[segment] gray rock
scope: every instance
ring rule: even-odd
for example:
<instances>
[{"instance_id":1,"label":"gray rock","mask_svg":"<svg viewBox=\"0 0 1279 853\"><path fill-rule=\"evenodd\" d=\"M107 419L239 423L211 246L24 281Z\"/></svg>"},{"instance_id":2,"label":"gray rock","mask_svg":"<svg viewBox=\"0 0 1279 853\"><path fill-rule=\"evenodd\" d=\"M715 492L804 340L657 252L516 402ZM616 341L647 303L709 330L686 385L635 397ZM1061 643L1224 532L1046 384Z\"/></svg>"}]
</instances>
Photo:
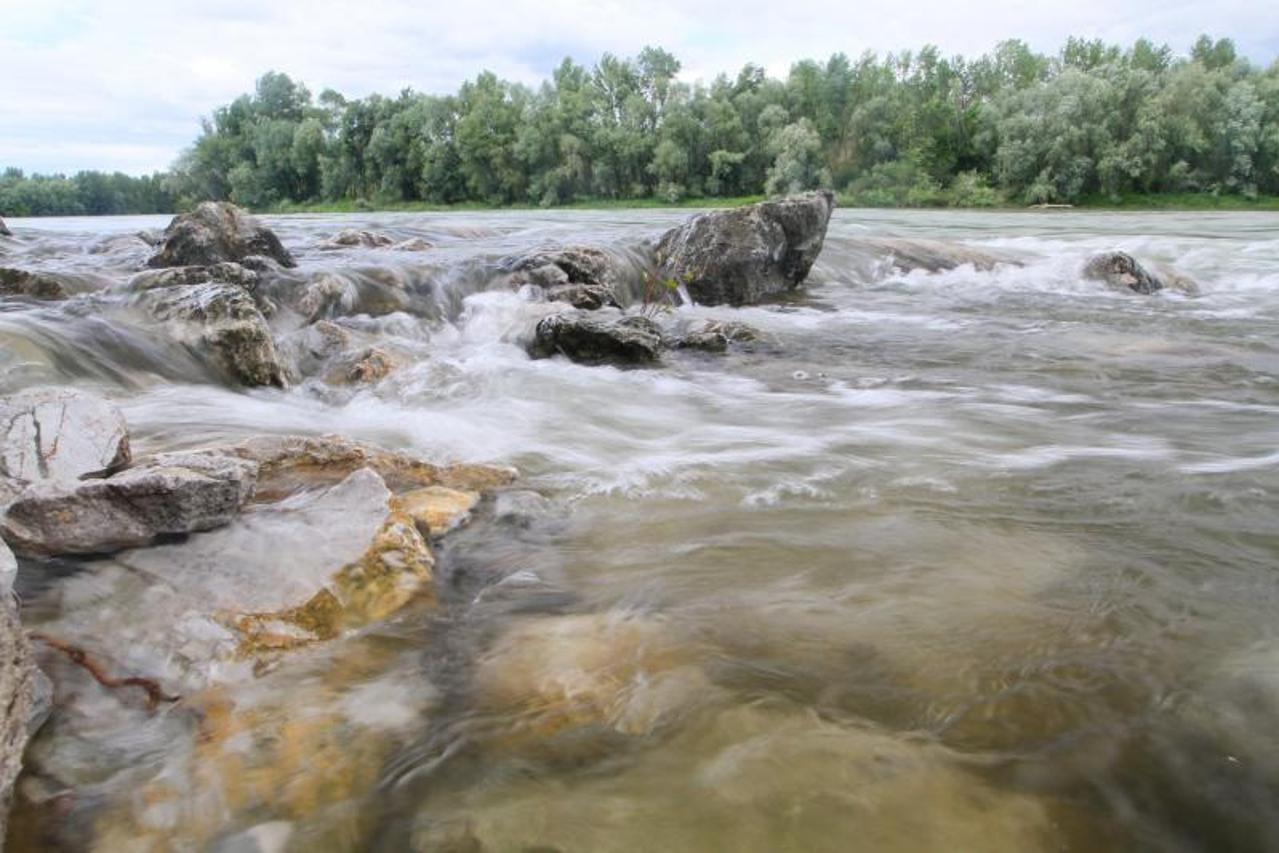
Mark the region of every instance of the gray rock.
<instances>
[{"instance_id":1,"label":"gray rock","mask_svg":"<svg viewBox=\"0 0 1279 853\"><path fill-rule=\"evenodd\" d=\"M223 283L236 285L250 292L255 290L259 281L258 274L238 263L226 262L207 266L185 266L145 271L133 277L127 284L127 290L140 292L155 289L179 286L212 283Z\"/></svg>"},{"instance_id":2,"label":"gray rock","mask_svg":"<svg viewBox=\"0 0 1279 853\"><path fill-rule=\"evenodd\" d=\"M0 219L0 236L12 236L12 233L5 223L1 217Z\"/></svg>"},{"instance_id":3,"label":"gray rock","mask_svg":"<svg viewBox=\"0 0 1279 853\"><path fill-rule=\"evenodd\" d=\"M821 250L834 203L832 192L811 192L734 209L704 213L662 236L656 251L660 279L680 282L698 304L746 305L792 290L804 281Z\"/></svg>"},{"instance_id":4,"label":"gray rock","mask_svg":"<svg viewBox=\"0 0 1279 853\"><path fill-rule=\"evenodd\" d=\"M567 247L554 249L543 249L503 263L513 273L512 284L531 284L544 288L552 301L564 301L584 310L595 310L602 307L620 307L619 294L635 274L622 259L602 249L593 247Z\"/></svg>"},{"instance_id":5,"label":"gray rock","mask_svg":"<svg viewBox=\"0 0 1279 853\"><path fill-rule=\"evenodd\" d=\"M538 323L529 353L537 359L561 354L576 362L591 365L606 364L629 366L653 364L658 361L662 340L660 328L647 318L636 316L609 319L578 312L569 312L546 317Z\"/></svg>"},{"instance_id":6,"label":"gray rock","mask_svg":"<svg viewBox=\"0 0 1279 853\"><path fill-rule=\"evenodd\" d=\"M228 456L200 453L159 454L146 462L105 479L70 482L43 481L30 485L9 507L0 526L6 541L20 554L36 556L103 553L150 544L159 537L208 530L229 523L252 496L258 467L253 462Z\"/></svg>"},{"instance_id":7,"label":"gray rock","mask_svg":"<svg viewBox=\"0 0 1279 853\"><path fill-rule=\"evenodd\" d=\"M238 262L249 256L258 255L269 257L285 267L292 267L297 264L274 233L245 211L227 202L203 202L190 212L175 217L165 231L159 250L147 263L152 268L182 266L209 266L224 262Z\"/></svg>"},{"instance_id":8,"label":"gray rock","mask_svg":"<svg viewBox=\"0 0 1279 853\"><path fill-rule=\"evenodd\" d=\"M1108 286L1119 289L1128 289L1143 295L1151 295L1164 289L1166 285L1162 279L1145 268L1130 254L1118 251L1095 254L1086 262L1083 272L1085 278L1105 282Z\"/></svg>"},{"instance_id":9,"label":"gray rock","mask_svg":"<svg viewBox=\"0 0 1279 853\"><path fill-rule=\"evenodd\" d=\"M960 244L941 241L898 238L863 238L849 241L849 247L863 250L886 260L890 266L902 272L921 270L932 273L951 270L967 264L979 270L988 271L1001 264L1021 265L1016 260Z\"/></svg>"},{"instance_id":10,"label":"gray rock","mask_svg":"<svg viewBox=\"0 0 1279 853\"><path fill-rule=\"evenodd\" d=\"M0 839L4 838L7 825L7 815L14 783L21 769L23 756L27 742L47 717L50 699L48 682L35 666L30 645L20 623L16 609L9 595L5 594L0 601Z\"/></svg>"},{"instance_id":11,"label":"gray rock","mask_svg":"<svg viewBox=\"0 0 1279 853\"><path fill-rule=\"evenodd\" d=\"M16 559L10 548L0 539L0 598L6 597L11 590L16 579L18 568Z\"/></svg>"},{"instance_id":12,"label":"gray rock","mask_svg":"<svg viewBox=\"0 0 1279 853\"><path fill-rule=\"evenodd\" d=\"M102 475L123 467L131 459L127 425L121 412L112 404L91 394L66 388L33 388L0 401L0 476L25 483L47 479L70 480Z\"/></svg>"},{"instance_id":13,"label":"gray rock","mask_svg":"<svg viewBox=\"0 0 1279 853\"><path fill-rule=\"evenodd\" d=\"M155 319L168 323L179 339L198 352L207 352L225 374L244 385L286 387L286 373L280 361L269 326L251 295L239 285L215 282L206 284L178 285L149 290L140 297L141 303Z\"/></svg>"}]
</instances>

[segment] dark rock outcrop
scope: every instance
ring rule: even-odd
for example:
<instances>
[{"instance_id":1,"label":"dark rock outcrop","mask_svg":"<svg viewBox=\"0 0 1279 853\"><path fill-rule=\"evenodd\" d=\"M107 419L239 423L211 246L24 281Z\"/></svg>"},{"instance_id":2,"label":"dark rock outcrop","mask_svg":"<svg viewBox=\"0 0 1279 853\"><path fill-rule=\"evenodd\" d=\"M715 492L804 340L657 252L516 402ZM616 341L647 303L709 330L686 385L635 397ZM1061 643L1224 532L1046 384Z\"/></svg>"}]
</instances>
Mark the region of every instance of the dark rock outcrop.
<instances>
[{"instance_id":1,"label":"dark rock outcrop","mask_svg":"<svg viewBox=\"0 0 1279 853\"><path fill-rule=\"evenodd\" d=\"M286 374L279 358L269 326L251 294L236 284L212 282L205 284L177 285L149 290L139 297L144 308L156 319L169 324L178 339L197 352L207 353L224 373L236 381L249 386L286 386Z\"/></svg>"},{"instance_id":2,"label":"dark rock outcrop","mask_svg":"<svg viewBox=\"0 0 1279 853\"><path fill-rule=\"evenodd\" d=\"M1085 278L1103 282L1111 287L1119 289L1128 289L1143 295L1151 295L1165 288L1164 281L1141 265L1134 257L1127 253L1119 251L1113 251L1096 254L1086 262L1083 272Z\"/></svg>"},{"instance_id":3,"label":"dark rock outcrop","mask_svg":"<svg viewBox=\"0 0 1279 853\"><path fill-rule=\"evenodd\" d=\"M655 323L642 316L629 316L613 319L577 312L567 312L546 317L538 323L529 353L536 358L545 358L559 354L579 363L591 365L610 364L618 366L650 365L658 361L662 344L661 330Z\"/></svg>"},{"instance_id":4,"label":"dark rock outcrop","mask_svg":"<svg viewBox=\"0 0 1279 853\"><path fill-rule=\"evenodd\" d=\"M105 479L36 482L26 488L7 509L1 527L5 539L18 554L41 555L104 553L148 544L163 536L207 530L229 523L253 494L258 466L253 462L224 455L193 453L164 453Z\"/></svg>"},{"instance_id":5,"label":"dark rock outcrop","mask_svg":"<svg viewBox=\"0 0 1279 853\"><path fill-rule=\"evenodd\" d=\"M158 251L148 262L148 266L155 268L182 266L208 266L225 262L238 262L255 255L267 256L286 268L297 265L292 256L274 233L245 211L227 202L203 202L193 211L175 217L165 231Z\"/></svg>"},{"instance_id":6,"label":"dark rock outcrop","mask_svg":"<svg viewBox=\"0 0 1279 853\"><path fill-rule=\"evenodd\" d=\"M721 304L740 305L753 304L794 289L804 281L820 252L834 205L833 193L821 190L734 209L708 212L663 235L655 251L661 279L681 283L696 302L709 305Z\"/></svg>"},{"instance_id":7,"label":"dark rock outcrop","mask_svg":"<svg viewBox=\"0 0 1279 853\"><path fill-rule=\"evenodd\" d=\"M75 480L107 474L128 464L131 458L127 425L121 412L112 404L91 394L64 388L33 388L0 400L0 476L25 484L43 480Z\"/></svg>"}]
</instances>

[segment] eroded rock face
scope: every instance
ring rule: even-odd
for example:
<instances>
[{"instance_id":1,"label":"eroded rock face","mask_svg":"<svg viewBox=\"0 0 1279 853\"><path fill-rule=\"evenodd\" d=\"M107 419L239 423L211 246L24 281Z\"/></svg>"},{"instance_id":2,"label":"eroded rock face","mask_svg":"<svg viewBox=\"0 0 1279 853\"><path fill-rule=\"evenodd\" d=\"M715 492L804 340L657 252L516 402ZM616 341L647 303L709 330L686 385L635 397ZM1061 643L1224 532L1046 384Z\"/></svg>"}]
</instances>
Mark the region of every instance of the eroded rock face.
<instances>
[{"instance_id":1,"label":"eroded rock face","mask_svg":"<svg viewBox=\"0 0 1279 853\"><path fill-rule=\"evenodd\" d=\"M24 750L29 739L41 725L48 712L48 691L44 677L35 667L30 646L10 595L6 589L0 599L0 839L5 835L8 810L14 783L21 769ZM6 550L0 543L0 550Z\"/></svg>"},{"instance_id":2,"label":"eroded rock face","mask_svg":"<svg viewBox=\"0 0 1279 853\"><path fill-rule=\"evenodd\" d=\"M611 364L617 366L638 366L655 364L659 359L662 342L661 330L655 323L641 316L610 318L576 312L568 312L543 318L537 325L529 353L535 358L545 358L561 354L576 362L591 365Z\"/></svg>"},{"instance_id":3,"label":"eroded rock face","mask_svg":"<svg viewBox=\"0 0 1279 853\"><path fill-rule=\"evenodd\" d=\"M256 465L236 458L194 453L170 453L157 456L106 479L75 481L40 481L29 486L10 504L0 526L5 539L18 553L36 556L105 553L148 544L163 536L207 530L229 523L253 494Z\"/></svg>"},{"instance_id":4,"label":"eroded rock face","mask_svg":"<svg viewBox=\"0 0 1279 853\"><path fill-rule=\"evenodd\" d=\"M274 233L245 211L227 202L203 202L192 212L176 216L164 232L159 251L147 262L149 267L208 266L224 262L238 262L255 255L265 256L285 267L296 266L293 258Z\"/></svg>"},{"instance_id":5,"label":"eroded rock face","mask_svg":"<svg viewBox=\"0 0 1279 853\"><path fill-rule=\"evenodd\" d=\"M714 211L700 215L663 235L656 250L660 278L681 283L696 302L703 304L748 305L790 291L804 281L820 252L834 205L833 193L821 190L729 210Z\"/></svg>"},{"instance_id":6,"label":"eroded rock face","mask_svg":"<svg viewBox=\"0 0 1279 853\"><path fill-rule=\"evenodd\" d=\"M125 466L131 459L127 425L121 411L108 402L89 393L63 388L34 388L0 400L0 476L25 483L48 479L71 480L102 475Z\"/></svg>"},{"instance_id":7,"label":"eroded rock face","mask_svg":"<svg viewBox=\"0 0 1279 853\"><path fill-rule=\"evenodd\" d=\"M912 272L918 270L933 273L951 270L969 264L979 271L988 271L1001 264L1021 265L1014 259L961 244L942 241L899 238L864 238L850 241L850 245L881 257L893 268L901 272Z\"/></svg>"},{"instance_id":8,"label":"eroded rock face","mask_svg":"<svg viewBox=\"0 0 1279 853\"><path fill-rule=\"evenodd\" d=\"M250 293L237 284L216 283L177 285L149 290L140 297L141 303L155 319L169 323L179 339L198 352L208 353L223 372L236 381L249 386L286 386L286 374L279 358L269 326Z\"/></svg>"},{"instance_id":9,"label":"eroded rock face","mask_svg":"<svg viewBox=\"0 0 1279 853\"><path fill-rule=\"evenodd\" d=\"M1116 251L1096 254L1086 262L1083 272L1084 277L1103 282L1116 289L1128 289L1143 295L1151 295L1164 289L1165 285L1161 278L1149 271L1128 253Z\"/></svg>"}]
</instances>

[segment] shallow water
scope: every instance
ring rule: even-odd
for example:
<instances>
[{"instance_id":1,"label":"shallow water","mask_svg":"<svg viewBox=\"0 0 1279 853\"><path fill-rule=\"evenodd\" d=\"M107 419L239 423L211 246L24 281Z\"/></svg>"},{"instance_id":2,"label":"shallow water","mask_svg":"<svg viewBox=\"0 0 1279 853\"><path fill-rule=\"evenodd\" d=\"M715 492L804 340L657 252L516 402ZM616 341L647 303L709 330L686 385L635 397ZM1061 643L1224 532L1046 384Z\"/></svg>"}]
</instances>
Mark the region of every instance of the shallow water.
<instances>
[{"instance_id":1,"label":"shallow water","mask_svg":"<svg viewBox=\"0 0 1279 853\"><path fill-rule=\"evenodd\" d=\"M352 321L413 355L412 363L374 387L338 395L306 383L286 391L225 389L204 364L100 293L59 305L0 302L0 391L57 382L97 389L121 405L138 453L196 446L268 432L339 433L438 460L490 461L519 467L522 488L544 496L534 513L505 517L497 506L442 546L438 608L412 608L237 688L238 708L257 708L233 749L194 726L179 707L153 716L103 694L43 733L31 750L79 786L32 804L53 782L27 779L9 847L194 849L253 837L260 849L655 850L1267 850L1279 839L1279 217L1262 214L973 213L837 211L807 290L781 304L743 309L681 307L690 316L739 319L766 332L768 345L721 355L673 354L660 369L627 371L528 358L521 346L548 307L504 286L495 259L555 241L629 247L683 220L684 211L289 216L267 220L299 258L302 278L323 269L398 284L407 310ZM155 672L169 665L144 649L172 624L120 603L145 599L148 576L134 565L24 564L24 620L40 627L93 600L104 641L130 622L128 661ZM80 273L96 285L124 282L150 251L130 234L165 218L10 220L22 241L2 244L0 264ZM854 241L870 235L941 239L1009 253L1025 266L899 275ZM1115 293L1079 276L1088 253L1112 247L1174 266L1200 283L1200 296ZM346 226L432 241L432 252L318 251L323 238ZM527 704L548 691L576 702L571 713Z\"/></svg>"}]
</instances>

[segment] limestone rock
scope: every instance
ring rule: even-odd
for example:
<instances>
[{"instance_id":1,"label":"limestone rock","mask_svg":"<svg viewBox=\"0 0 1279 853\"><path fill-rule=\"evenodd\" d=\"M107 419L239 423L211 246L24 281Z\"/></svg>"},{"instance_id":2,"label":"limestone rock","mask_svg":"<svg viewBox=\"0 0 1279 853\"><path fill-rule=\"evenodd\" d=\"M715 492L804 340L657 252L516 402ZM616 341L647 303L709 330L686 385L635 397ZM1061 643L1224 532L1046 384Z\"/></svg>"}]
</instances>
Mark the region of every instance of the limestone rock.
<instances>
[{"instance_id":1,"label":"limestone rock","mask_svg":"<svg viewBox=\"0 0 1279 853\"><path fill-rule=\"evenodd\" d=\"M707 212L664 234L656 249L660 279L678 281L699 304L747 305L792 290L804 281L821 250L835 202L832 192L811 192L733 209Z\"/></svg>"},{"instance_id":2,"label":"limestone rock","mask_svg":"<svg viewBox=\"0 0 1279 853\"><path fill-rule=\"evenodd\" d=\"M203 202L190 212L176 216L165 231L159 250L148 262L149 267L209 266L223 262L238 262L249 256L260 255L270 258L285 267L296 266L292 256L272 231L242 209L227 202Z\"/></svg>"},{"instance_id":3,"label":"limestone rock","mask_svg":"<svg viewBox=\"0 0 1279 853\"><path fill-rule=\"evenodd\" d=\"M438 536L465 524L481 497L477 492L462 491L441 486L431 486L406 492L396 498L395 505L402 512L414 519L426 535Z\"/></svg>"},{"instance_id":4,"label":"limestone rock","mask_svg":"<svg viewBox=\"0 0 1279 853\"><path fill-rule=\"evenodd\" d=\"M529 353L535 358L545 358L557 355L563 355L576 362L589 365L610 364L617 366L651 365L658 361L662 342L661 330L652 321L640 316L629 316L618 319L603 318L578 312L567 312L546 317L538 323Z\"/></svg>"},{"instance_id":5,"label":"limestone rock","mask_svg":"<svg viewBox=\"0 0 1279 853\"><path fill-rule=\"evenodd\" d=\"M0 401L0 476L25 483L48 479L71 480L104 474L125 466L131 459L127 425L121 412L112 404L91 394L67 388L33 388Z\"/></svg>"},{"instance_id":6,"label":"limestone rock","mask_svg":"<svg viewBox=\"0 0 1279 853\"><path fill-rule=\"evenodd\" d=\"M141 291L185 285L216 283L234 284L250 292L255 290L259 281L258 274L238 263L226 262L205 266L184 266L145 271L135 276L128 282L127 289L134 291Z\"/></svg>"},{"instance_id":7,"label":"limestone rock","mask_svg":"<svg viewBox=\"0 0 1279 853\"><path fill-rule=\"evenodd\" d=\"M382 477L393 493L438 485L458 490L485 493L508 485L516 479L516 471L506 467L469 464L438 466L405 454L385 450L334 435L316 436L259 436L233 446L202 451L217 454L224 453L256 463L259 467L258 499L271 500L304 489L335 484L361 468L370 468Z\"/></svg>"},{"instance_id":8,"label":"limestone rock","mask_svg":"<svg viewBox=\"0 0 1279 853\"><path fill-rule=\"evenodd\" d=\"M106 479L35 482L20 494L9 507L0 526L6 539L17 553L35 555L104 553L149 544L158 537L207 530L228 523L253 494L256 466L243 460L198 453L174 453L159 455Z\"/></svg>"},{"instance_id":9,"label":"limestone rock","mask_svg":"<svg viewBox=\"0 0 1279 853\"><path fill-rule=\"evenodd\" d=\"M140 296L141 303L155 319L168 323L179 339L196 351L207 353L221 370L234 380L249 386L286 386L285 370L280 362L269 326L251 295L243 288L234 284L214 282L205 284L177 285L150 290Z\"/></svg>"}]
</instances>

